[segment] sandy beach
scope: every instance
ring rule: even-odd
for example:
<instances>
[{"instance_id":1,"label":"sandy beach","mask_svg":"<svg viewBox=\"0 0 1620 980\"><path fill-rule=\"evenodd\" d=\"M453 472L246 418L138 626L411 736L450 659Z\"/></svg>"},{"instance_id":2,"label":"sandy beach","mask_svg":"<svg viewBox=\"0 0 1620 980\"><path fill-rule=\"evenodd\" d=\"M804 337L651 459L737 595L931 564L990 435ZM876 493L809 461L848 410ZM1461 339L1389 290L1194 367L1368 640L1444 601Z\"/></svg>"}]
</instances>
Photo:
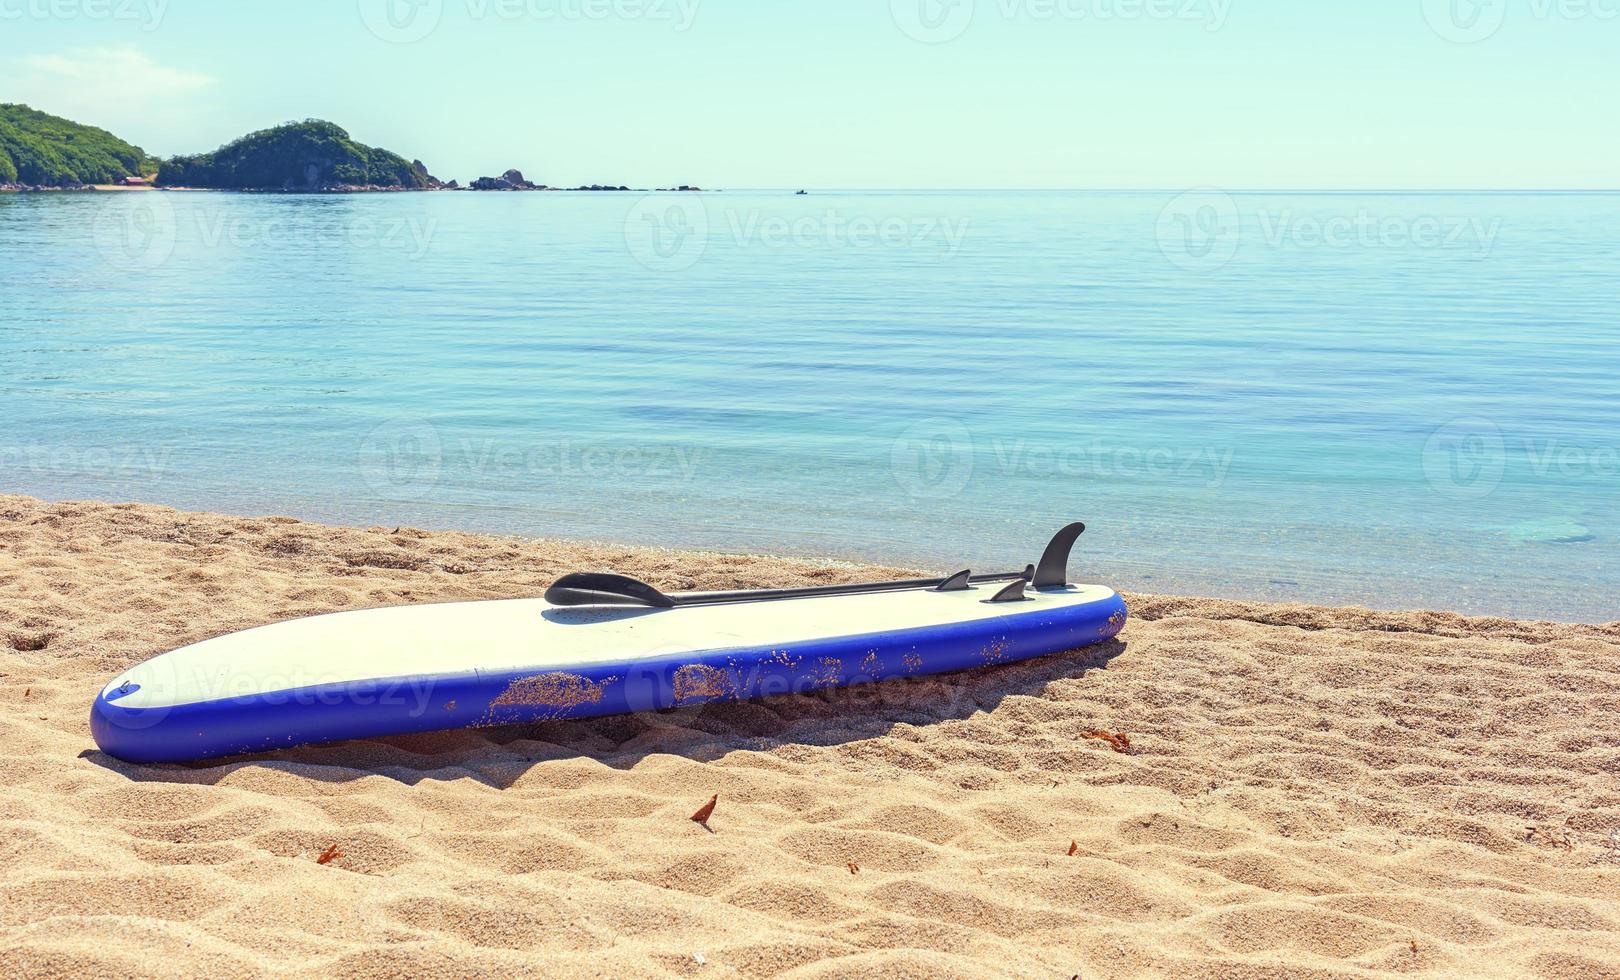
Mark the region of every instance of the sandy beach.
<instances>
[{"instance_id":1,"label":"sandy beach","mask_svg":"<svg viewBox=\"0 0 1620 980\"><path fill-rule=\"evenodd\" d=\"M934 678L655 714L355 742L194 767L130 766L97 752L86 725L89 702L113 673L169 648L233 630L313 613L404 603L537 595L563 571L612 567L670 590L830 583L897 574L894 569L388 528L341 528L296 521L0 495L0 959L8 976L211 974L726 976L1615 976L1620 964L1620 628L1131 594L1131 622L1115 642L1076 653ZM688 818L718 793L708 830Z\"/></svg>"}]
</instances>

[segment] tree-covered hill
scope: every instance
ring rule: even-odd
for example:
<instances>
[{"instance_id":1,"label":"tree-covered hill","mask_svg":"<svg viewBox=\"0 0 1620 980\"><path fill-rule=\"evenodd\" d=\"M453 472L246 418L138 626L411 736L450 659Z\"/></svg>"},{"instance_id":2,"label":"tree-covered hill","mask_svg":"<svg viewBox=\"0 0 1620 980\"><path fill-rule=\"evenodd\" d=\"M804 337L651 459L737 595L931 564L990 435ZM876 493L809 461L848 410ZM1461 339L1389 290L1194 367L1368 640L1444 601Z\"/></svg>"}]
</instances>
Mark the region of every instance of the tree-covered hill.
<instances>
[{"instance_id":1,"label":"tree-covered hill","mask_svg":"<svg viewBox=\"0 0 1620 980\"><path fill-rule=\"evenodd\" d=\"M226 189L319 190L346 186L421 189L436 186L436 182L422 167L386 150L366 146L352 140L347 132L333 123L317 120L286 124L250 134L207 154L176 156L162 163L157 180L158 185Z\"/></svg>"},{"instance_id":2,"label":"tree-covered hill","mask_svg":"<svg viewBox=\"0 0 1620 980\"><path fill-rule=\"evenodd\" d=\"M47 114L20 104L0 104L0 184L13 183L42 186L71 187L83 184L116 183L128 177L149 174L157 168L141 148L121 140L104 130Z\"/></svg>"}]
</instances>

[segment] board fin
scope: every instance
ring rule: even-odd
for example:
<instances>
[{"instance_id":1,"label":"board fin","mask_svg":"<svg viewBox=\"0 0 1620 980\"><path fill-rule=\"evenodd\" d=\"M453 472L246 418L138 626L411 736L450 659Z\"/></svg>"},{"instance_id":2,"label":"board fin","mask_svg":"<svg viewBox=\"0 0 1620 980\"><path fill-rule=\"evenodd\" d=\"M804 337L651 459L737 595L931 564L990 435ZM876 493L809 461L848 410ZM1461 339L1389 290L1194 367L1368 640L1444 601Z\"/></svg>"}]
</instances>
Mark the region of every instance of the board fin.
<instances>
[{"instance_id":1,"label":"board fin","mask_svg":"<svg viewBox=\"0 0 1620 980\"><path fill-rule=\"evenodd\" d=\"M1062 529L1049 541L1031 580L1032 584L1036 589L1049 588L1062 588L1068 584L1067 566L1071 550L1079 537L1085 530L1084 523L1074 522Z\"/></svg>"},{"instance_id":2,"label":"board fin","mask_svg":"<svg viewBox=\"0 0 1620 980\"><path fill-rule=\"evenodd\" d=\"M999 603L1023 601L1027 598L1025 594L1026 580L1021 577L1012 582L1002 589L993 597L987 601L991 603Z\"/></svg>"},{"instance_id":3,"label":"board fin","mask_svg":"<svg viewBox=\"0 0 1620 980\"><path fill-rule=\"evenodd\" d=\"M935 587L933 591L942 592L963 591L970 588L971 576L971 570L963 570L948 577Z\"/></svg>"}]
</instances>

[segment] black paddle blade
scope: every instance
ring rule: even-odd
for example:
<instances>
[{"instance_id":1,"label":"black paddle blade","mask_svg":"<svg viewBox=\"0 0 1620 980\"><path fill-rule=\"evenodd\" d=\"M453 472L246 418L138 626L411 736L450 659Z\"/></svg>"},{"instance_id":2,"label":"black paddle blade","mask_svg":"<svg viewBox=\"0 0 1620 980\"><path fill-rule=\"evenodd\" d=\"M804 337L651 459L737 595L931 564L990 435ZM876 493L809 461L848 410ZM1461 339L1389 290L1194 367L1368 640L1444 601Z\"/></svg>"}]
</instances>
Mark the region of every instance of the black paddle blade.
<instances>
[{"instance_id":1,"label":"black paddle blade","mask_svg":"<svg viewBox=\"0 0 1620 980\"><path fill-rule=\"evenodd\" d=\"M547 589L544 598L554 606L609 605L646 606L656 608L673 608L677 602L652 586L629 577L610 573L572 573L562 577Z\"/></svg>"},{"instance_id":2,"label":"black paddle blade","mask_svg":"<svg viewBox=\"0 0 1620 980\"><path fill-rule=\"evenodd\" d=\"M1086 529L1083 523L1075 522L1060 530L1051 540L1044 551L1032 581L1033 588L1061 588L1067 585L1067 566L1071 550L1079 537Z\"/></svg>"}]
</instances>

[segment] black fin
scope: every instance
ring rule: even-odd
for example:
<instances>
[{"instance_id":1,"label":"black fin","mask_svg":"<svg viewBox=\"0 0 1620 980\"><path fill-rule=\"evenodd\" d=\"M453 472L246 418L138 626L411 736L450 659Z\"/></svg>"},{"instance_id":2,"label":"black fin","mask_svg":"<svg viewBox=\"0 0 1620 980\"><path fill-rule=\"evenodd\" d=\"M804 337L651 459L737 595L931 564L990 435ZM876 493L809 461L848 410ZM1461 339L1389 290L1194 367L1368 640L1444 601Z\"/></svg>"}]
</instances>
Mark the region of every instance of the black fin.
<instances>
[{"instance_id":1,"label":"black fin","mask_svg":"<svg viewBox=\"0 0 1620 980\"><path fill-rule=\"evenodd\" d=\"M1017 578L1009 584L988 601L992 603L999 603L1021 601L1026 599L1025 592L1026 581L1022 578Z\"/></svg>"},{"instance_id":2,"label":"black fin","mask_svg":"<svg viewBox=\"0 0 1620 980\"><path fill-rule=\"evenodd\" d=\"M610 573L571 573L558 580L545 592L545 600L556 606L603 605L633 605L660 608L670 608L676 606L676 601L651 586L629 577Z\"/></svg>"},{"instance_id":3,"label":"black fin","mask_svg":"<svg viewBox=\"0 0 1620 980\"><path fill-rule=\"evenodd\" d=\"M932 591L942 592L963 591L970 588L971 570L963 570L948 577Z\"/></svg>"},{"instance_id":4,"label":"black fin","mask_svg":"<svg viewBox=\"0 0 1620 980\"><path fill-rule=\"evenodd\" d=\"M1068 584L1067 575L1067 566L1071 550L1076 541L1085 530L1084 523L1075 522L1057 532L1046 547L1032 581L1034 588L1061 588Z\"/></svg>"}]
</instances>

